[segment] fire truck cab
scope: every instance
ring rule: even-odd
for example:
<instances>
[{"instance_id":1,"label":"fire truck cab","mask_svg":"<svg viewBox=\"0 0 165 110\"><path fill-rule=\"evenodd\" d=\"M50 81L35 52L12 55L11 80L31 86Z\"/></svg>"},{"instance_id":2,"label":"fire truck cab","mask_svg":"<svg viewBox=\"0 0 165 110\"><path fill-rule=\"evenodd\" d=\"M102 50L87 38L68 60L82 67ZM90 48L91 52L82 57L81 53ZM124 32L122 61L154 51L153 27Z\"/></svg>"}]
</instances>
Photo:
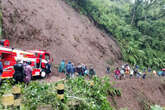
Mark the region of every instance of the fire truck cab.
<instances>
[{"instance_id":1,"label":"fire truck cab","mask_svg":"<svg viewBox=\"0 0 165 110\"><path fill-rule=\"evenodd\" d=\"M51 72L51 68L50 66L52 62L51 58L49 53L44 50L32 50L24 51L17 49L7 47L9 46L9 41L3 40L4 41L0 41L0 44L3 46L0 46L0 54L1 58L0 59L3 65L3 68L2 79L8 78L12 78L15 71L14 72L14 68L13 68L17 61L20 60L23 64L23 62L30 61L33 69L32 74L32 76L40 76L44 78L48 74ZM6 43L3 43L4 42Z\"/></svg>"}]
</instances>

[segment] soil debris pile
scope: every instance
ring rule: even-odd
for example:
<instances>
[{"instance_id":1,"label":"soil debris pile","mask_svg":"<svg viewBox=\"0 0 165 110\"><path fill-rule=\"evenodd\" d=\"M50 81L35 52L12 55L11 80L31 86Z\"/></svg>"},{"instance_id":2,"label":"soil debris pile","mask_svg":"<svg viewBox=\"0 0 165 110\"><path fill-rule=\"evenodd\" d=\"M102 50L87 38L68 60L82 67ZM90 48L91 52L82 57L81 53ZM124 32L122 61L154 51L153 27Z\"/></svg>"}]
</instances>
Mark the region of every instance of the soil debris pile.
<instances>
[{"instance_id":1,"label":"soil debris pile","mask_svg":"<svg viewBox=\"0 0 165 110\"><path fill-rule=\"evenodd\" d=\"M120 63L121 55L120 49L116 42L109 37L103 32L96 28L93 23L91 23L89 19L84 16L79 14L64 2L60 0L48 0L50 1L42 0L37 0L33 1L29 0L2 0L3 24L3 29L5 38L10 39L12 46L17 48L30 49L37 49L48 50L52 55L54 59L56 64L60 62L62 59L66 60L70 60L76 63L93 64L96 69L101 76L101 71L105 70L105 66L107 61L111 60L111 63L115 65L116 64Z\"/></svg>"},{"instance_id":2,"label":"soil debris pile","mask_svg":"<svg viewBox=\"0 0 165 110\"><path fill-rule=\"evenodd\" d=\"M152 105L159 105L163 107L165 106L165 100L164 102L165 96L165 79L163 78L158 78L150 79L151 78L143 80L141 79L130 79L118 81L117 82L114 86L120 89L121 89L121 93L122 95L121 97L117 97L114 99L115 105L118 109L121 108L128 108L128 110L149 110L149 106Z\"/></svg>"}]
</instances>

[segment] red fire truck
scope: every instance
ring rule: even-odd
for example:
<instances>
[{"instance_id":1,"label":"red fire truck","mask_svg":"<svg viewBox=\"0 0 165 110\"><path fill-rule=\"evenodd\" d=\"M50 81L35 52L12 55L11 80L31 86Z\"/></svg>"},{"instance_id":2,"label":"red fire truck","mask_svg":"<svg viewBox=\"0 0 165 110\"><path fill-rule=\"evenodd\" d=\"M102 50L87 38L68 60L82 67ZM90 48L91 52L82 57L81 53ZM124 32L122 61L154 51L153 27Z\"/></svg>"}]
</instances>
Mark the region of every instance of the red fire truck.
<instances>
[{"instance_id":1,"label":"red fire truck","mask_svg":"<svg viewBox=\"0 0 165 110\"><path fill-rule=\"evenodd\" d=\"M0 53L1 59L3 66L2 80L3 79L8 78L12 78L15 71L14 72L14 68L13 68L17 61L18 60L23 62L24 61L30 61L33 69L32 74L32 76L40 76L44 78L48 73L48 71L51 72L51 69L47 70L46 66L51 64L53 60L50 58L50 54L44 50L31 50L25 51L17 49L11 48L9 48L9 40L1 40L0 43Z\"/></svg>"}]
</instances>

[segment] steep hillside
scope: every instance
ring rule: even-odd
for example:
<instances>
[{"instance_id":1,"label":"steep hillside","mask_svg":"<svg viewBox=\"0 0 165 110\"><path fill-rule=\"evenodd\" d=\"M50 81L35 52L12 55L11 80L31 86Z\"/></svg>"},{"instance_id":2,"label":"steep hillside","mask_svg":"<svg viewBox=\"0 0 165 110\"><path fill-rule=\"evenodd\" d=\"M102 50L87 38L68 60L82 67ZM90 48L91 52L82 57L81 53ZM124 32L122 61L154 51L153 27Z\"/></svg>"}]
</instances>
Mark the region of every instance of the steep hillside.
<instances>
[{"instance_id":1,"label":"steep hillside","mask_svg":"<svg viewBox=\"0 0 165 110\"><path fill-rule=\"evenodd\" d=\"M92 22L84 16L79 14L74 10L62 1L60 0L37 0L33 1L29 0L2 0L3 24L4 38L10 39L12 47L27 49L45 49L49 51L52 55L54 59L56 64L60 62L62 59L69 60L73 61L75 64L80 63L89 64L93 64L99 73L103 70L105 71L106 62L109 61L113 64L117 64L120 63L121 56L120 49L114 40L109 37L103 32L96 28Z\"/></svg>"},{"instance_id":2,"label":"steep hillside","mask_svg":"<svg viewBox=\"0 0 165 110\"><path fill-rule=\"evenodd\" d=\"M0 0L2 2L3 22L3 36L11 41L11 46L16 48L29 49L39 49L48 50L51 54L54 59L56 65L63 59L72 61L76 64L83 63L88 65L93 64L97 71L97 74L101 76L105 73L105 68L108 62L114 66L121 63L121 52L119 47L114 40L102 31L96 28L94 24L86 17L78 13L64 2L61 0ZM128 110L147 110L148 105L157 104L165 107L165 80L157 78L158 79L152 79L150 78L145 80L137 79L130 79L115 81L115 87L121 89L122 96L113 98L109 96L109 100L117 109L124 108L128 108ZM66 77L63 75L57 74L46 80L48 82L55 82L60 79ZM127 34L127 31L131 32L129 34L133 35L131 30L125 30L124 29L123 34ZM116 19L114 24L120 23ZM121 29L127 25L123 24ZM58 73L56 69L52 72ZM114 28L110 28L110 30L114 30ZM121 33L123 31L117 30ZM103 85L97 84L101 87ZM128 42L124 43L125 44L129 44ZM107 18L109 21L109 16ZM44 82L46 81L40 80ZM127 46L130 47L130 45Z\"/></svg>"}]
</instances>

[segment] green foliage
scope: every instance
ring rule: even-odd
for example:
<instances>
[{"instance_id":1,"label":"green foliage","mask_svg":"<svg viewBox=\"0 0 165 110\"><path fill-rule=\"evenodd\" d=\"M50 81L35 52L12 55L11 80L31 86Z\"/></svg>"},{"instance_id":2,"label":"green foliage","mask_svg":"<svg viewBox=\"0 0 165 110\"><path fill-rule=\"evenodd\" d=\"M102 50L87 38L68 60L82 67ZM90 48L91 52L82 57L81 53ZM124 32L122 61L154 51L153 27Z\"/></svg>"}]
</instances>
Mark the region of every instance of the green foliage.
<instances>
[{"instance_id":1,"label":"green foliage","mask_svg":"<svg viewBox=\"0 0 165 110\"><path fill-rule=\"evenodd\" d=\"M109 79L105 78L101 79L97 77L94 77L93 79L94 85L90 87L90 86L89 82L85 81L84 78L77 78L74 80L70 80L65 83L67 84L66 86L68 91L66 95L70 97L70 99L67 99L73 102L75 101L72 101L76 99L78 103L82 103L76 107L78 108L76 109L82 109L87 108L91 110L112 110L112 108L108 105L110 105L109 101L107 99L108 94L108 90L110 90L112 88L109 82Z\"/></svg>"},{"instance_id":2,"label":"green foliage","mask_svg":"<svg viewBox=\"0 0 165 110\"><path fill-rule=\"evenodd\" d=\"M163 110L163 108L158 105L153 105L155 106L151 106L151 110Z\"/></svg>"},{"instance_id":3,"label":"green foliage","mask_svg":"<svg viewBox=\"0 0 165 110\"><path fill-rule=\"evenodd\" d=\"M10 93L12 93L11 88L12 88L13 80L12 79L10 80L3 80L3 82L1 83L3 83L0 87L0 98L3 94L7 93L5 94Z\"/></svg>"},{"instance_id":4,"label":"green foliage","mask_svg":"<svg viewBox=\"0 0 165 110\"><path fill-rule=\"evenodd\" d=\"M22 90L21 89L22 98L23 102L22 103L21 110L36 110L39 105L50 105L56 110L83 110L113 110L107 98L107 95L108 97L110 91L116 93L115 90L110 83L109 78L105 77L103 78L93 77L93 79L89 81L84 79L83 77L77 77L79 78L71 79L66 81L62 81L55 83L42 83L37 81L33 82L31 82L28 86L23 84L18 84L18 86L21 86ZM56 88L58 83L64 83L65 87L65 97L63 102L60 101L57 97L57 92ZM4 82L0 88L0 96L1 96L6 93L11 93L12 84L8 81L7 80L5 84ZM92 81L94 85L89 84ZM17 110L16 108L12 108L13 110ZM117 93L121 95L120 91Z\"/></svg>"},{"instance_id":5,"label":"green foliage","mask_svg":"<svg viewBox=\"0 0 165 110\"><path fill-rule=\"evenodd\" d=\"M34 82L32 83L27 87L22 90L22 92L24 96L23 99L24 97L23 101L24 99L25 106L30 107L31 110L35 110L37 106L37 105L42 104L52 104L55 108L56 104L58 105L61 103L58 103L58 101L56 97L56 92L54 88L53 90L53 85L49 84L43 83L42 84L38 82Z\"/></svg>"},{"instance_id":6,"label":"green foliage","mask_svg":"<svg viewBox=\"0 0 165 110\"><path fill-rule=\"evenodd\" d=\"M133 65L133 64L137 64L141 66L142 67L163 68L165 65L165 52L164 54L165 48L165 13L165 0L135 0L135 2L134 3L129 0L64 0L78 10L86 15L90 18L101 28L105 29L108 33L113 35L119 41L123 56L123 59Z\"/></svg>"}]
</instances>

